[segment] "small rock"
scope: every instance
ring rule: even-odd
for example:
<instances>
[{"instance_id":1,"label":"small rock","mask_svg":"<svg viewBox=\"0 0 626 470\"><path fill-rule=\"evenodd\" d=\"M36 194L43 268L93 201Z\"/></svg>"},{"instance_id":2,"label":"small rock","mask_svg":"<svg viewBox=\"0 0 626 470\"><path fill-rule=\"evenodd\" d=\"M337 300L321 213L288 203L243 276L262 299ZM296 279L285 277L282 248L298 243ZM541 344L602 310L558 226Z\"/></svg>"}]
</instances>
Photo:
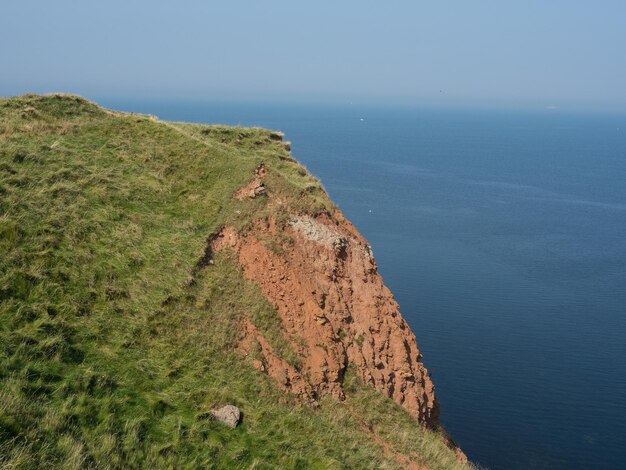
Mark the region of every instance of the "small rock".
<instances>
[{"instance_id":1,"label":"small rock","mask_svg":"<svg viewBox=\"0 0 626 470\"><path fill-rule=\"evenodd\" d=\"M266 194L266 189L263 183L259 182L257 186L252 189L250 196L251 198L255 198L255 197Z\"/></svg>"},{"instance_id":2,"label":"small rock","mask_svg":"<svg viewBox=\"0 0 626 470\"><path fill-rule=\"evenodd\" d=\"M255 170L255 176L260 177L262 177L266 175L267 173L267 169L263 161L257 167Z\"/></svg>"},{"instance_id":3,"label":"small rock","mask_svg":"<svg viewBox=\"0 0 626 470\"><path fill-rule=\"evenodd\" d=\"M232 428L235 428L238 424L241 416L240 411L236 406L231 405L227 405L223 407L216 410L211 410L211 416L215 419L219 421Z\"/></svg>"}]
</instances>

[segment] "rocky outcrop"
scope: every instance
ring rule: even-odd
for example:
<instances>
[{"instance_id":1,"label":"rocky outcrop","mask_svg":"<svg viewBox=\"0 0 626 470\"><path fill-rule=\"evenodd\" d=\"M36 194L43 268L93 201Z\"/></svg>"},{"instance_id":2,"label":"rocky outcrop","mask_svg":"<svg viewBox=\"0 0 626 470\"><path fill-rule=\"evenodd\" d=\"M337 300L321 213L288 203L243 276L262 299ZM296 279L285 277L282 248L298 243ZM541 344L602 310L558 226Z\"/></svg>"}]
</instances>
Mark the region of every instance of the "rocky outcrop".
<instances>
[{"instance_id":1,"label":"rocky outcrop","mask_svg":"<svg viewBox=\"0 0 626 470\"><path fill-rule=\"evenodd\" d=\"M240 350L250 355L253 343L257 346L253 364L274 378L280 387L313 402L324 393L343 399L342 380L348 364L352 364L362 380L399 403L425 426L436 426L439 414L439 406L434 394L434 387L423 364L415 337L398 310L398 305L378 273L370 245L339 212L314 216L300 215L280 224L273 218L258 222L241 235L228 226L212 241L211 251L234 250L246 278L256 283L280 316L284 330L284 336L301 359L302 365L297 369L276 355L267 341L249 321L243 326ZM270 248L267 242L269 236L276 242Z\"/></svg>"}]
</instances>

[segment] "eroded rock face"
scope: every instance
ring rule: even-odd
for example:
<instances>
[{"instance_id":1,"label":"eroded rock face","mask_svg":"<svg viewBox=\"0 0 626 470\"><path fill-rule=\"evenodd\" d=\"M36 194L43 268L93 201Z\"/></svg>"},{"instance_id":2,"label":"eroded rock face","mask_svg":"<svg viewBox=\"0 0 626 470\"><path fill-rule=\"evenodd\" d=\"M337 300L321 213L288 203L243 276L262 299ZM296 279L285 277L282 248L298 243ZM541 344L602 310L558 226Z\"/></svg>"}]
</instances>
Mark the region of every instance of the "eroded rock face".
<instances>
[{"instance_id":1,"label":"eroded rock face","mask_svg":"<svg viewBox=\"0 0 626 470\"><path fill-rule=\"evenodd\" d=\"M365 240L340 212L315 217L305 216L293 217L285 226L278 226L273 219L258 223L242 237L231 228L226 227L213 242L212 250L233 249L237 255L245 276L257 284L281 317L286 338L302 360L301 370L297 370L275 355L269 344L251 324L245 324L240 348L248 352L252 340L259 344L261 359L256 359L256 367L270 374L281 388L313 401L325 393L343 399L341 380L348 364L354 364L360 378L396 401L426 426L436 426L439 414L439 406L434 394L434 387L422 362L415 337L398 310L398 305L378 273L371 249ZM271 235L281 246L281 250L269 250L264 242Z\"/></svg>"}]
</instances>

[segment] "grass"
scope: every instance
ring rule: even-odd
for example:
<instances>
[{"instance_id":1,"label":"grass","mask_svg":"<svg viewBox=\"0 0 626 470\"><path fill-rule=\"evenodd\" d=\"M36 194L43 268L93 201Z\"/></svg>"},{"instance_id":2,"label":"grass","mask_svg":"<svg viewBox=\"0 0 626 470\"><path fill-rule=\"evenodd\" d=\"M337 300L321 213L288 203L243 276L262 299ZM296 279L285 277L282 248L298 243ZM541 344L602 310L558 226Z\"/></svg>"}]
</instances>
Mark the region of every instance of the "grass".
<instances>
[{"instance_id":1,"label":"grass","mask_svg":"<svg viewBox=\"0 0 626 470\"><path fill-rule=\"evenodd\" d=\"M218 255L213 266L199 267L209 236L226 224L242 230L255 220L272 214L285 219L295 213L313 213L334 208L319 183L266 130L160 122L148 116L111 112L77 96L24 96L0 100L0 468L401 468L393 452L412 456L432 468L453 468L458 465L438 434L421 430L401 408L351 377L346 381L347 403L325 399L315 411L278 390L267 376L253 368L233 351L239 322L246 317L265 335L280 355L296 367L300 361L283 338L279 317L255 286L246 281L236 263L226 252ZM270 206L266 197L237 201L231 195L249 180L261 160L268 168L265 185L284 204ZM232 430L206 418L210 408L229 402L241 407L242 425Z\"/></svg>"}]
</instances>

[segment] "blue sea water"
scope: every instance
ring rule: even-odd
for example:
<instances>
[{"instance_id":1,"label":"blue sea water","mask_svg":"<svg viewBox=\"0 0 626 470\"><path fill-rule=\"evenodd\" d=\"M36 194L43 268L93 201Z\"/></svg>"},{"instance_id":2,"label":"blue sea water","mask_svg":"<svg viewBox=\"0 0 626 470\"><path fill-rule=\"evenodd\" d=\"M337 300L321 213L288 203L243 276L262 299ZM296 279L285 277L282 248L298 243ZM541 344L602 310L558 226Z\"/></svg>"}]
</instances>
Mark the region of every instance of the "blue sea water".
<instances>
[{"instance_id":1,"label":"blue sea water","mask_svg":"<svg viewBox=\"0 0 626 470\"><path fill-rule=\"evenodd\" d=\"M416 335L442 404L442 422L448 431L473 461L489 469L618 469L626 466L626 115L563 112L556 110L527 111L378 108L343 106L103 102L106 106L158 115L161 119L260 126L283 130L293 143L293 154L322 181L330 196L371 243L382 275L401 305L401 310Z\"/></svg>"}]
</instances>

